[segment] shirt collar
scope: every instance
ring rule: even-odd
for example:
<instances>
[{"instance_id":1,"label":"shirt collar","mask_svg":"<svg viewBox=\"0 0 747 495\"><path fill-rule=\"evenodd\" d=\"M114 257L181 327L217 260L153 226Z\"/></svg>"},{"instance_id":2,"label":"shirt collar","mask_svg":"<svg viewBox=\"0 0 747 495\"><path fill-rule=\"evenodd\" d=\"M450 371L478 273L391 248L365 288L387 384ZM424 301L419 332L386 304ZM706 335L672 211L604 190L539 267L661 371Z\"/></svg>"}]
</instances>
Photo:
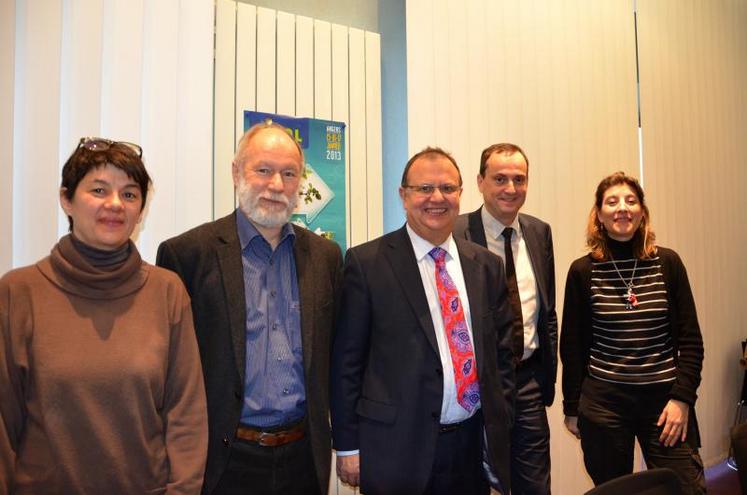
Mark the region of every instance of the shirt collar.
<instances>
[{"instance_id":1,"label":"shirt collar","mask_svg":"<svg viewBox=\"0 0 747 495\"><path fill-rule=\"evenodd\" d=\"M522 234L521 227L519 221L519 217L518 213L510 225L505 225L491 215L484 206L480 209L482 220L486 233L490 238L498 240L502 235L503 230L508 227L512 227L514 230L516 235L516 239L520 238Z\"/></svg>"},{"instance_id":2,"label":"shirt collar","mask_svg":"<svg viewBox=\"0 0 747 495\"><path fill-rule=\"evenodd\" d=\"M419 262L426 257L430 258L429 253L436 246L421 237L413 230L409 224L406 224L407 232L410 238L417 261ZM447 257L454 259L458 252L457 247L452 235L450 233L448 237L442 244L437 246L441 248L447 253Z\"/></svg>"},{"instance_id":3,"label":"shirt collar","mask_svg":"<svg viewBox=\"0 0 747 495\"><path fill-rule=\"evenodd\" d=\"M240 208L236 208L237 230L242 251L246 248L247 245L257 237L261 237L264 242L267 242L251 221L247 217ZM295 238L295 233L290 223L287 223L282 227L279 245L285 241L287 237L291 237L291 243Z\"/></svg>"}]
</instances>

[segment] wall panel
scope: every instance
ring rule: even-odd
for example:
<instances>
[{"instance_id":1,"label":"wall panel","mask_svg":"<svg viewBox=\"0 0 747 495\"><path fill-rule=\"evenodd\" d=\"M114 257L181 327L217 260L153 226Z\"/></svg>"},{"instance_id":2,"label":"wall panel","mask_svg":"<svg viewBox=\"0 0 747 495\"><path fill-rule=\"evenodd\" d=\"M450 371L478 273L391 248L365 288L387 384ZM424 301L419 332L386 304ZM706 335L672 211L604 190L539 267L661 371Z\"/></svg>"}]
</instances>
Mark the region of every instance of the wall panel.
<instances>
[{"instance_id":1,"label":"wall panel","mask_svg":"<svg viewBox=\"0 0 747 495\"><path fill-rule=\"evenodd\" d=\"M348 40L348 27L336 24L332 24L332 31L332 116L332 120L349 123L349 87ZM352 203L350 195L350 182L346 180L346 192L347 204L346 227L349 233L351 224L350 219L350 212ZM346 162L350 164L349 133L348 128L345 135Z\"/></svg>"},{"instance_id":2,"label":"wall panel","mask_svg":"<svg viewBox=\"0 0 747 495\"><path fill-rule=\"evenodd\" d=\"M259 7L257 11L257 52L256 61L257 65L256 82L257 92L256 111L271 112L276 112L276 72L277 68L276 53L276 29L275 10ZM237 59L237 68L245 61Z\"/></svg>"},{"instance_id":3,"label":"wall panel","mask_svg":"<svg viewBox=\"0 0 747 495\"><path fill-rule=\"evenodd\" d=\"M14 100L15 29L15 21L16 17L15 2L11 0L1 0L0 5L0 109L6 109L0 112L0 232L5 236L6 240L0 243L0 272L4 273L12 267L13 253L12 232L13 224L13 148L14 130L13 126Z\"/></svg>"},{"instance_id":4,"label":"wall panel","mask_svg":"<svg viewBox=\"0 0 747 495\"><path fill-rule=\"evenodd\" d=\"M143 60L144 50L143 39L144 5L143 0L113 0L105 3L103 15L103 31L108 35L103 39L101 97L102 101L101 134L115 139L136 142L140 140L141 124L141 110L143 83Z\"/></svg>"},{"instance_id":5,"label":"wall panel","mask_svg":"<svg viewBox=\"0 0 747 495\"><path fill-rule=\"evenodd\" d=\"M365 51L366 91L365 95L366 113L366 161L367 165L366 176L366 187L368 191L367 212L367 218L369 239L379 236L383 233L383 215L382 192L381 163L382 144L381 139L381 109L380 39L377 33L365 32Z\"/></svg>"},{"instance_id":6,"label":"wall panel","mask_svg":"<svg viewBox=\"0 0 747 495\"><path fill-rule=\"evenodd\" d=\"M60 142L58 163L62 166L81 137L86 136L99 136L101 121L102 48L103 34L102 30L103 0L75 0L63 4L63 23L61 48L60 113ZM62 209L58 207L58 236L64 235L68 230L68 221Z\"/></svg>"},{"instance_id":7,"label":"wall panel","mask_svg":"<svg viewBox=\"0 0 747 495\"><path fill-rule=\"evenodd\" d=\"M173 179L176 185L174 218L171 230L175 235L213 218L213 188L207 186L212 184L213 170L211 161L213 142L213 99L213 73L212 69L214 54L214 2L181 0L179 11L179 35L177 58L177 114L174 124L176 128L176 160ZM170 232L162 232L162 237L168 236Z\"/></svg>"},{"instance_id":8,"label":"wall panel","mask_svg":"<svg viewBox=\"0 0 747 495\"><path fill-rule=\"evenodd\" d=\"M59 46L62 38L62 5L58 2L48 0L36 2L20 2L16 4L14 88L13 155L13 223L12 232L13 266L27 265L46 255L58 237L59 140L60 136L60 92L48 89L60 87L61 50L50 50L49 46Z\"/></svg>"},{"instance_id":9,"label":"wall panel","mask_svg":"<svg viewBox=\"0 0 747 495\"><path fill-rule=\"evenodd\" d=\"M296 16L296 98L295 115L302 116L314 116L314 20L310 18L301 16Z\"/></svg>"},{"instance_id":10,"label":"wall panel","mask_svg":"<svg viewBox=\"0 0 747 495\"><path fill-rule=\"evenodd\" d=\"M365 56L364 31L352 28L349 31L349 73L350 81L349 92L350 98L348 136L350 163L349 189L351 198L356 198L355 202L351 201L350 218L350 232L351 246L375 237L368 233L368 211L366 207L353 208L353 204L367 205L369 190L366 183L367 170L366 155L366 132L365 128L366 116L365 81Z\"/></svg>"},{"instance_id":11,"label":"wall panel","mask_svg":"<svg viewBox=\"0 0 747 495\"><path fill-rule=\"evenodd\" d=\"M703 442L702 457L708 466L726 457L729 445L728 428L733 420L734 404L739 400L743 374L738 362L744 331L737 322L747 320L747 310L741 298L747 290L747 263L744 252L747 236L742 213L747 210L747 196L742 192L747 181L747 100L744 89L747 85L747 38L744 27L747 22L747 6L742 2L719 0L714 2L661 0L657 1L639 0L638 5L644 171L645 184L658 242L677 251L685 263L693 290L704 340L705 358L697 410Z\"/></svg>"},{"instance_id":12,"label":"wall panel","mask_svg":"<svg viewBox=\"0 0 747 495\"><path fill-rule=\"evenodd\" d=\"M331 47L331 27L330 23L318 20L315 20L314 25L314 117L321 119L330 119L332 114Z\"/></svg>"},{"instance_id":13,"label":"wall panel","mask_svg":"<svg viewBox=\"0 0 747 495\"><path fill-rule=\"evenodd\" d=\"M234 154L235 144L238 138L236 129L243 126L243 119L238 116L239 112L236 97L236 84L240 84L242 100L250 99L252 109L255 101L255 77L244 77L244 72L236 66L237 51L249 46L250 61L242 66L253 68L256 51L254 43L256 28L248 33L245 29L239 30L241 36L237 36L237 3L232 0L216 0L215 15L215 41L213 143L214 150L213 161L213 218L219 218L231 212L235 207L233 182L230 167ZM252 23L256 22L256 15L251 14L244 16L243 11L248 7L239 4L242 19L250 19ZM252 89L247 90L247 78ZM257 11L252 6L252 12Z\"/></svg>"},{"instance_id":14,"label":"wall panel","mask_svg":"<svg viewBox=\"0 0 747 495\"><path fill-rule=\"evenodd\" d=\"M295 66L296 61L295 42L295 16L284 12L277 12L277 44L283 48L277 51L277 113L285 115L291 115L295 114Z\"/></svg>"},{"instance_id":15,"label":"wall panel","mask_svg":"<svg viewBox=\"0 0 747 495\"><path fill-rule=\"evenodd\" d=\"M178 7L178 0L169 0L151 3L144 13L143 44L150 48L143 53L143 85L140 115L142 131L141 145L145 151L144 158L146 165L159 164L150 171L153 183L146 215L140 225L141 254L146 259L155 259L156 250L163 234L173 228L176 211L176 183L173 179L176 172L177 126L175 125L177 116L178 58L172 55L178 51L179 33L179 16L172 15Z\"/></svg>"},{"instance_id":16,"label":"wall panel","mask_svg":"<svg viewBox=\"0 0 747 495\"><path fill-rule=\"evenodd\" d=\"M229 64L231 70L235 70L235 90L231 92L231 84L225 86L216 84L216 90L230 94L235 94L235 102L231 102L235 109L236 119L235 124L234 143L238 142L243 133L244 123L244 109L255 109L259 91L257 74L258 64L258 41L257 26L258 18L256 6L240 3L236 3L235 61L230 59ZM262 70L272 70L263 62ZM223 164L215 164L220 167L228 167L229 163ZM227 42L232 43L234 38L230 37ZM274 92L270 98L274 101ZM263 37L263 43L267 42Z\"/></svg>"}]
</instances>

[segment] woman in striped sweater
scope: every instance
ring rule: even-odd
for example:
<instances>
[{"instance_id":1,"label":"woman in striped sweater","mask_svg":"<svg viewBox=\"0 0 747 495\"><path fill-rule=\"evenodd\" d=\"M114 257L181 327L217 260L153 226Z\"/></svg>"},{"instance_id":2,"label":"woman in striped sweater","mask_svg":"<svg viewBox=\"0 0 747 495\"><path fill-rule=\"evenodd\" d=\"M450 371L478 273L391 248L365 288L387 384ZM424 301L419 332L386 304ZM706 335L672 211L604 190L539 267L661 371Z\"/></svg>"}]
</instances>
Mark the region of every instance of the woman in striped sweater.
<instances>
[{"instance_id":1,"label":"woman in striped sweater","mask_svg":"<svg viewBox=\"0 0 747 495\"><path fill-rule=\"evenodd\" d=\"M700 442L694 408L703 360L703 346L693 298L684 264L674 251L656 245L643 190L636 179L619 172L604 178L597 189L587 228L587 255L573 262L567 277L560 346L563 369L563 402L566 428L580 439L587 471L596 485L632 472L634 441L637 437L648 467L670 467L677 473L685 494L705 493L703 466L698 450Z\"/></svg>"}]
</instances>

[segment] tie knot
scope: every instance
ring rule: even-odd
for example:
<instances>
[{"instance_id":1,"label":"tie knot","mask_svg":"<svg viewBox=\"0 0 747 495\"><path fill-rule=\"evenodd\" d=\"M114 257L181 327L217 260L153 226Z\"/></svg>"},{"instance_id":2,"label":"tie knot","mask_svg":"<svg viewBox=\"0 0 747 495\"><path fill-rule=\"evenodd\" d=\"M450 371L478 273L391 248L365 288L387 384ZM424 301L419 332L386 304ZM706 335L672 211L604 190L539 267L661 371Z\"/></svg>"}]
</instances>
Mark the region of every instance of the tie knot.
<instances>
[{"instance_id":1,"label":"tie knot","mask_svg":"<svg viewBox=\"0 0 747 495\"><path fill-rule=\"evenodd\" d=\"M514 229L511 227L506 227L502 232L502 234L501 234L506 241L510 242Z\"/></svg>"},{"instance_id":2,"label":"tie knot","mask_svg":"<svg viewBox=\"0 0 747 495\"><path fill-rule=\"evenodd\" d=\"M445 250L439 247L434 247L428 254L433 258L435 262L439 263L443 262L445 258L446 252Z\"/></svg>"}]
</instances>

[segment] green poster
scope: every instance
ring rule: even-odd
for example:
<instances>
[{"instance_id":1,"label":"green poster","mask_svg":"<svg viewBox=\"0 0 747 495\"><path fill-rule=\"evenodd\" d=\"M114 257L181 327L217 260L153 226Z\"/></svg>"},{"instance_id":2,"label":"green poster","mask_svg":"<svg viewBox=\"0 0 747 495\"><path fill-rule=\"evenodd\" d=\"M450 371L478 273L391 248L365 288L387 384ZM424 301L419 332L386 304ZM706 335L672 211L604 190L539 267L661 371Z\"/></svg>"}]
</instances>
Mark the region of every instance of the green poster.
<instances>
[{"instance_id":1,"label":"green poster","mask_svg":"<svg viewBox=\"0 0 747 495\"><path fill-rule=\"evenodd\" d=\"M244 115L244 131L248 130L252 125L269 119L287 128L303 150L305 161L305 175L300 185L298 205L291 218L292 222L338 243L344 253L346 249L347 232L346 225L346 179L345 124L340 122L308 118L299 118L245 110Z\"/></svg>"}]
</instances>

